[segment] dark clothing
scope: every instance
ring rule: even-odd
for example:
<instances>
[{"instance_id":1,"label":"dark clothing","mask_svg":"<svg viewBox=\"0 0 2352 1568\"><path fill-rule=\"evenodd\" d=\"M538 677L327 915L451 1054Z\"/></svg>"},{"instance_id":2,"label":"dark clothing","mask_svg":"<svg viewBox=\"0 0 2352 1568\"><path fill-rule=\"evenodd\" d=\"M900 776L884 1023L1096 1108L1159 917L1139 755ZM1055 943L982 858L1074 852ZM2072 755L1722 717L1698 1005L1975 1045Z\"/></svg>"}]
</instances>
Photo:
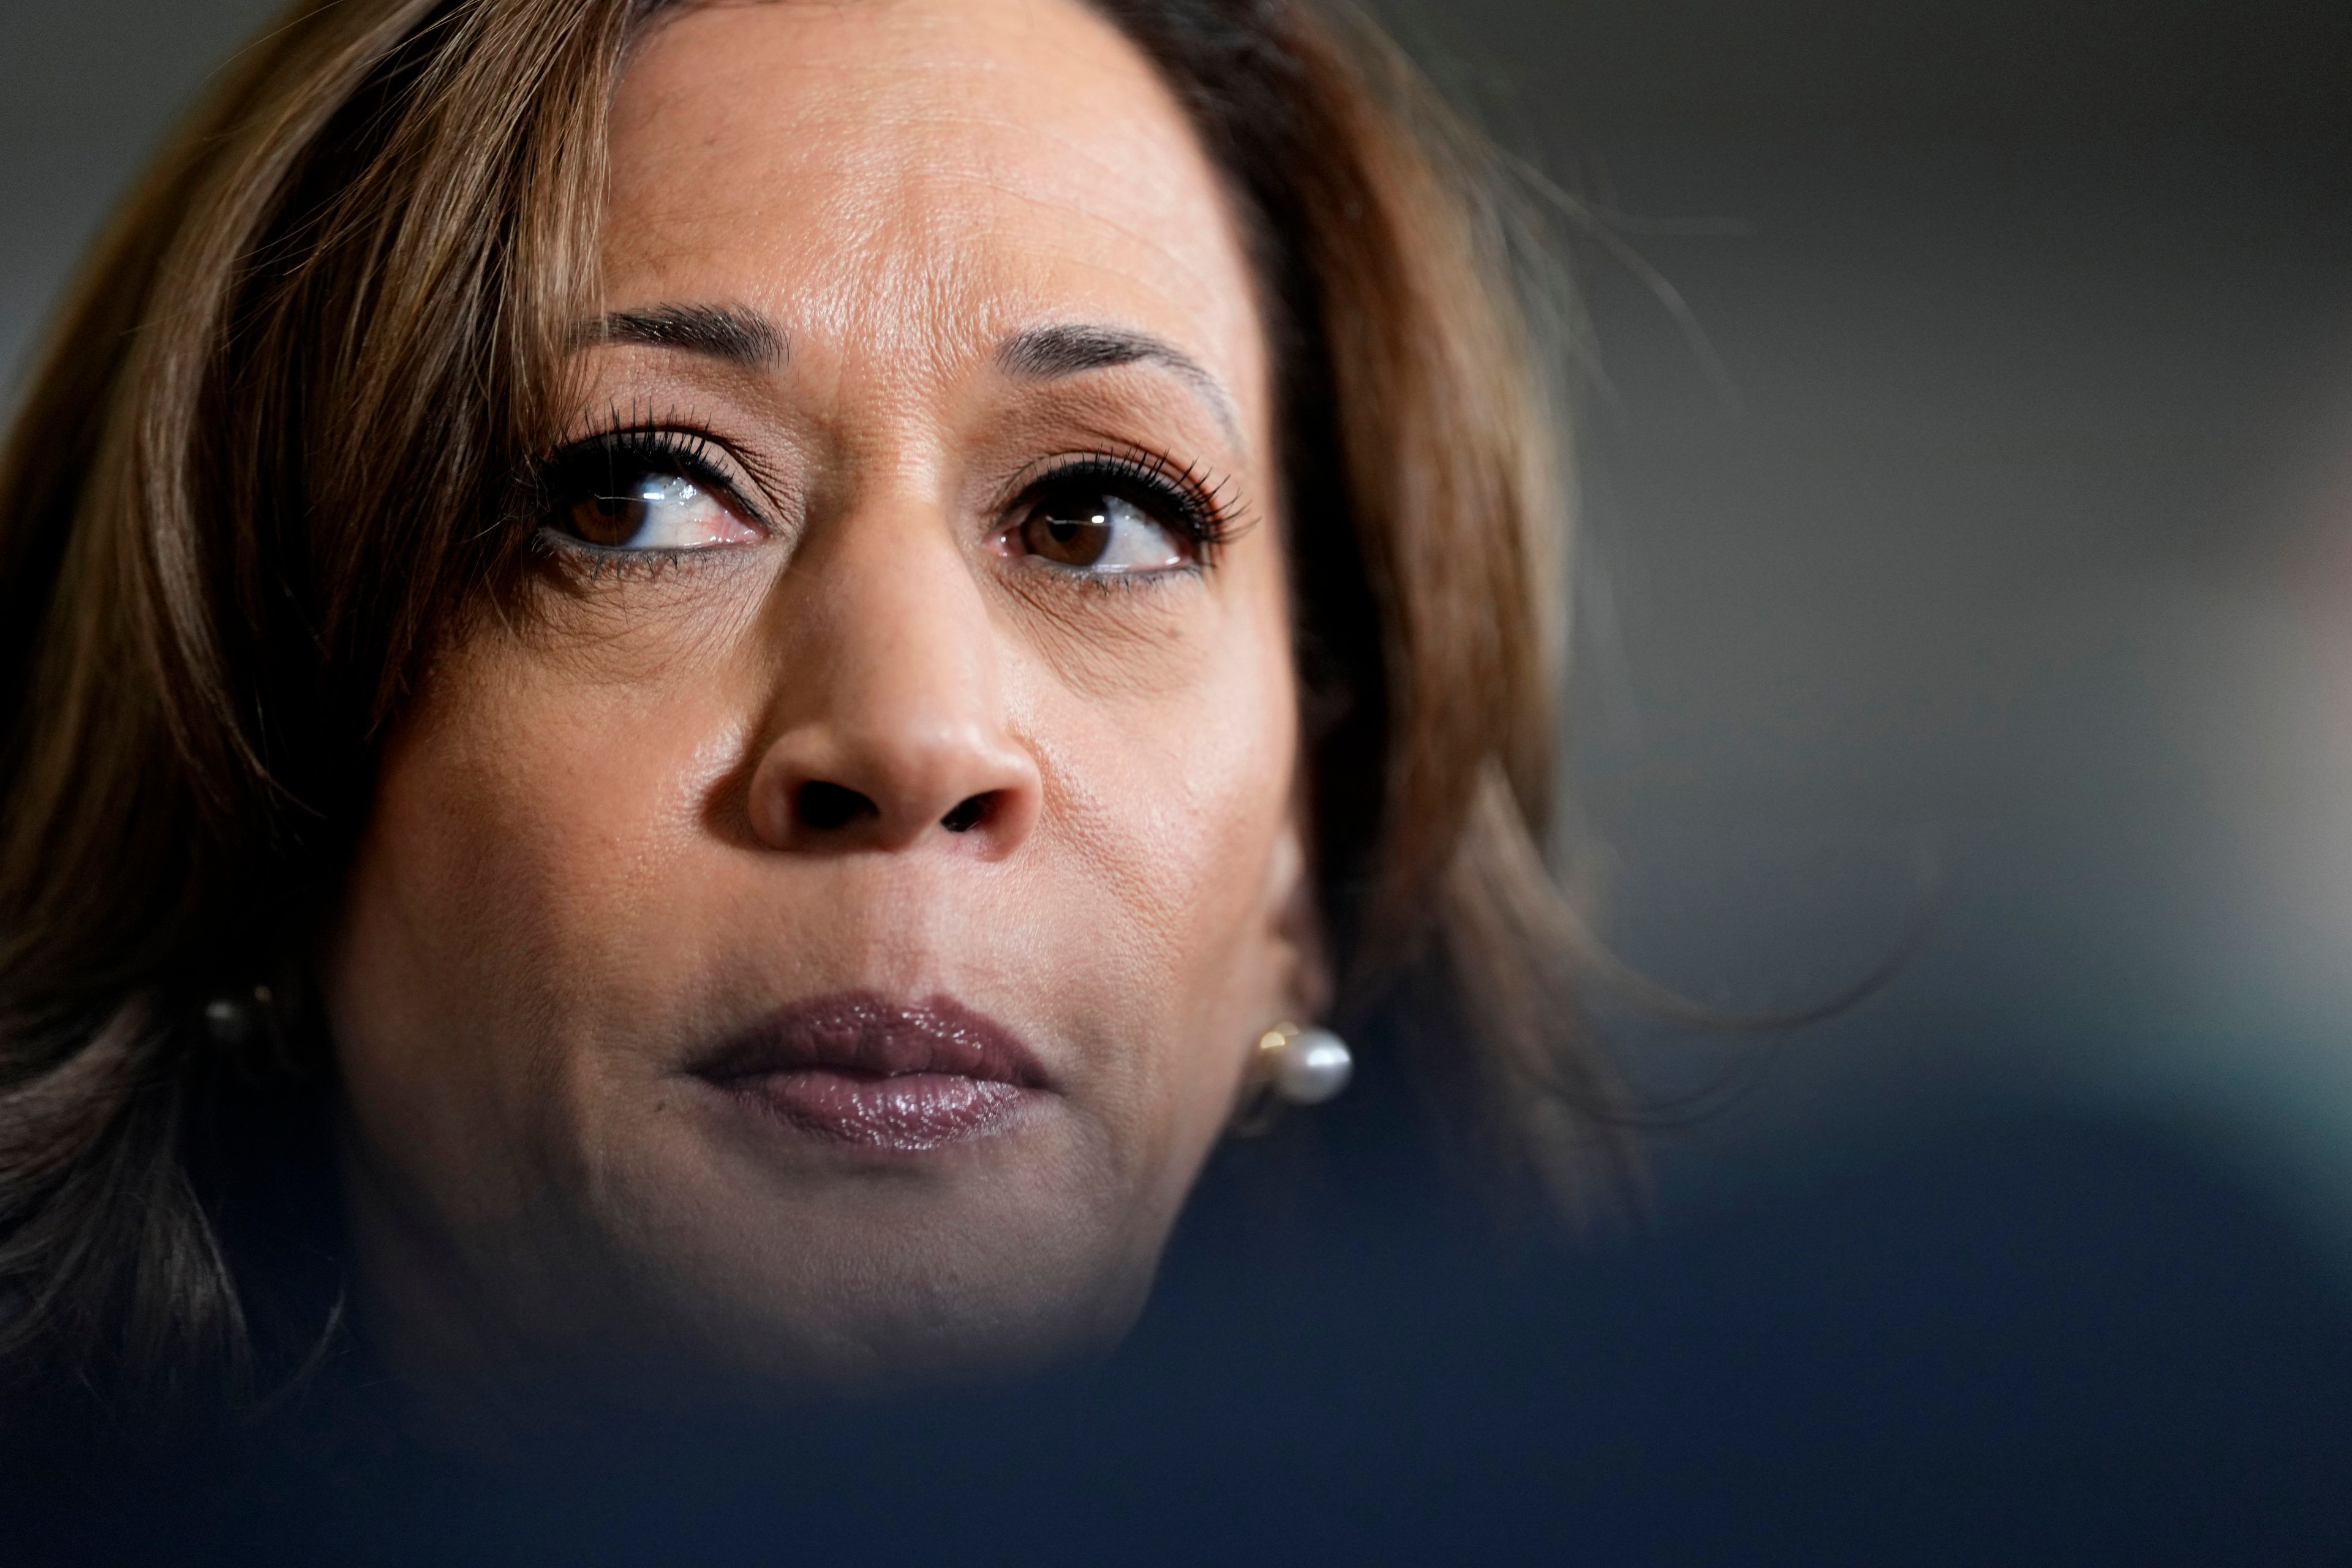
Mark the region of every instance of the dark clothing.
<instances>
[{"instance_id":1,"label":"dark clothing","mask_svg":"<svg viewBox=\"0 0 2352 1568\"><path fill-rule=\"evenodd\" d=\"M2352 1562L2352 1312L2333 1279L2264 1207L2168 1144L2100 1125L1996 1116L1920 1134L1907 1148L1706 1220L1573 1249L1498 1239L1441 1186L1404 1167L1341 1160L1302 1202L1293 1184L1270 1197L1255 1150L1223 1156L1187 1220L1151 1312L1109 1364L986 1393L686 1427L619 1420L556 1440L532 1468L491 1475L436 1458L401 1439L371 1403L370 1376L354 1352L310 1400L239 1445L216 1445L142 1473L83 1469L83 1481L15 1468L11 1561L883 1563L2296 1563Z\"/></svg>"}]
</instances>

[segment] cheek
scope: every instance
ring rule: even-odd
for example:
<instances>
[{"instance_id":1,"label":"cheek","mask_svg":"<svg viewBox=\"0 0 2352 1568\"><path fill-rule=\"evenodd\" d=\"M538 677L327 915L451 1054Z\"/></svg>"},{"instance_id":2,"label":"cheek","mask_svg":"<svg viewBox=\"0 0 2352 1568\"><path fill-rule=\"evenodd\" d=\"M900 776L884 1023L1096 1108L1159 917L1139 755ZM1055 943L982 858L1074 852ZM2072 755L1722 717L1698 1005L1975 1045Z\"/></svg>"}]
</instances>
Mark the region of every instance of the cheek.
<instances>
[{"instance_id":1,"label":"cheek","mask_svg":"<svg viewBox=\"0 0 2352 1568\"><path fill-rule=\"evenodd\" d=\"M643 692L567 681L553 690L532 663L488 653L451 662L386 753L371 822L354 864L326 977L331 1019L348 1100L369 1142L460 1209L504 1209L528 1204L552 1178L599 1100L584 1075L653 1068L643 1024L675 1009L661 981L692 961L662 948L691 933L658 886L661 869L698 828L701 767L725 767L709 720L680 699L648 705Z\"/></svg>"},{"instance_id":2,"label":"cheek","mask_svg":"<svg viewBox=\"0 0 2352 1568\"><path fill-rule=\"evenodd\" d=\"M1106 1066L1129 1077L1118 1092L1148 1103L1151 1125L1129 1130L1147 1154L1182 1170L1223 1124L1250 1040L1272 1020L1288 988L1273 876L1290 827L1297 723L1279 599L1228 624L1220 637L1190 645L1182 679L1115 697L1091 691L1065 723L1041 722L1035 743L1045 771L1063 898L1077 895L1067 930L1085 933L1081 944L1040 953L1041 967L1082 986L1092 979L1122 987L1124 994L1098 999L1098 1015L1132 1021L1137 1037L1159 1042L1151 1052L1106 1050Z\"/></svg>"}]
</instances>

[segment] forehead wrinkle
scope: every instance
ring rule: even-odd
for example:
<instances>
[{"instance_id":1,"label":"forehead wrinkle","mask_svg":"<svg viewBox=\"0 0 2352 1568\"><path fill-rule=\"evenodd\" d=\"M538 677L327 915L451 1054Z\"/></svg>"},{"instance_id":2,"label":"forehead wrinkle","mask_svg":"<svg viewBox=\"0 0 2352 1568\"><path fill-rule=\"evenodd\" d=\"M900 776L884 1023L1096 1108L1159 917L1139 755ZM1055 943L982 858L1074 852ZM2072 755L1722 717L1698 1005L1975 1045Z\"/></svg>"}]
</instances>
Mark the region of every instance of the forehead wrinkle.
<instances>
[{"instance_id":1,"label":"forehead wrinkle","mask_svg":"<svg viewBox=\"0 0 2352 1568\"><path fill-rule=\"evenodd\" d=\"M935 158L909 156L896 160L903 184L940 178L965 183L1061 219L1076 212L1161 261L1204 294L1214 297L1225 291L1200 270L1201 257L1188 257L1171 244L1169 235L1150 232L1150 222L1187 205L1185 197L1203 197L1226 232L1227 245L1211 248L1228 251L1239 261L1241 247L1222 182L1191 138L1191 127L1179 116L1186 143L1183 153L1176 153L1158 137L1145 139L1155 156L1118 162L1103 154L1104 139L1085 140L1054 130L1037 134L1073 163L1091 168L1102 180L1088 195L1115 194L1115 201L1072 203L1068 190L1038 190L1034 175L1037 165L1026 153L1009 159L979 158L955 169L941 168ZM927 117L933 124L959 131L1003 133L1003 123L982 115L933 110ZM1198 227L1186 226L1186 236L1198 235ZM1142 189L1142 175L1156 175ZM1133 149L1131 139L1118 144Z\"/></svg>"},{"instance_id":2,"label":"forehead wrinkle","mask_svg":"<svg viewBox=\"0 0 2352 1568\"><path fill-rule=\"evenodd\" d=\"M1097 234L1111 234L1156 257L1212 304L1206 314L1215 316L1239 311L1253 342L1257 331L1252 279L1239 275L1221 288L1202 274L1195 258L1181 255L1162 238L1139 231L1128 216L1088 212L1015 183L967 170L937 172L896 182L894 190L842 206L859 206L856 235L845 237L864 258L830 293L862 289L919 299L934 316L923 336L938 348L940 324L969 313L964 308L972 295L993 296L985 261L977 257L996 224L953 216L955 204L940 201L926 189L940 180L983 189L1065 222L1076 211ZM1196 357L1157 333L1116 319L1132 313L1113 304L1108 313L1114 319L1085 324L1085 330L1133 342L1137 351L1077 370L1146 362L1170 372L1199 396L1236 447L1247 448L1236 392ZM1175 320L1200 324L1204 311L1177 303L1164 285L1150 282L1150 269L1120 263L1094 246L1075 246L1052 259L1103 274L1159 296ZM996 347L999 366L1029 379L1047 374L1044 364L1024 364L1024 331ZM893 241L890 231L901 227L930 229L934 237L920 247ZM842 314L863 313L877 302L869 298ZM1074 301L1073 310L1083 313L1088 302Z\"/></svg>"},{"instance_id":3,"label":"forehead wrinkle","mask_svg":"<svg viewBox=\"0 0 2352 1568\"><path fill-rule=\"evenodd\" d=\"M1207 293L1223 292L1163 237L1148 233L1149 220L1199 195L1230 224L1223 184L1193 139L1190 121L1172 101L1167 103L1182 145L1155 134L1081 136L1060 125L1012 127L1000 118L952 100L962 94L921 95L903 102L902 73L965 78L977 69L1010 76L1023 74L1018 62L916 60L895 65L879 94L828 93L809 107L802 147L790 162L802 169L864 177L838 181L831 208L852 209L879 205L884 189L897 193L937 180L953 180L1064 217L1078 210L1170 265ZM1037 190L1035 150L1042 141L1056 150L1055 168L1084 167L1099 177L1089 195L1112 195L1113 201L1071 201L1069 189ZM954 204L931 204L929 216L950 220ZM1156 77L1143 74L1138 85L1164 97ZM1114 149L1145 155L1122 159L1109 155ZM1002 145L1009 134L1020 138L1016 148ZM954 150L951 161L941 160L941 145Z\"/></svg>"},{"instance_id":4,"label":"forehead wrinkle","mask_svg":"<svg viewBox=\"0 0 2352 1568\"><path fill-rule=\"evenodd\" d=\"M1087 68L1089 135L1076 132L1076 108L1036 123L974 103L974 92L1034 79L1039 60L985 46L948 54L923 47L835 58L796 108L800 126L762 180L772 207L777 176L806 192L821 216L793 249L814 270L736 280L812 327L845 329L842 338L908 355L934 376L994 346L976 340L1020 324L1026 314L1101 319L1173 336L1217 368L1209 384L1184 378L1239 450L1250 448L1236 405L1246 394L1254 421L1265 353L1255 277L1233 225L1229 196L1163 81L1120 37L1115 58L1088 47L1056 50L1048 66L1066 59ZM1043 218L1049 244L1024 243L1037 282L1073 268L1122 287L1052 287L1023 307L1003 289L995 241L1024 210ZM1015 37L1045 7L1024 5L1003 18ZM915 15L924 34L942 26L942 18ZM1107 106L1111 135L1099 134ZM676 190L655 196L667 207Z\"/></svg>"}]
</instances>

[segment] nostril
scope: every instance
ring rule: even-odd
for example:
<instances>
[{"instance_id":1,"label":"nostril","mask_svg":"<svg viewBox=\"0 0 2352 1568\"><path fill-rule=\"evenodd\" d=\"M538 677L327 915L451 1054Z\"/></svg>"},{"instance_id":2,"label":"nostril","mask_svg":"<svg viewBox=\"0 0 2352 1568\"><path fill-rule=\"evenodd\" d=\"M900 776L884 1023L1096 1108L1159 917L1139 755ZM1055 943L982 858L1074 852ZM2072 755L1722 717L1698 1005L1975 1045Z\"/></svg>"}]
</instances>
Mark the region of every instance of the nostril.
<instances>
[{"instance_id":1,"label":"nostril","mask_svg":"<svg viewBox=\"0 0 2352 1568\"><path fill-rule=\"evenodd\" d=\"M951 833L962 834L978 826L987 812L992 798L993 791L967 797L953 807L940 820L941 826Z\"/></svg>"},{"instance_id":2,"label":"nostril","mask_svg":"<svg viewBox=\"0 0 2352 1568\"><path fill-rule=\"evenodd\" d=\"M866 796L845 786L820 781L803 784L795 794L795 813L807 826L821 831L836 830L863 816L880 815L877 805Z\"/></svg>"}]
</instances>

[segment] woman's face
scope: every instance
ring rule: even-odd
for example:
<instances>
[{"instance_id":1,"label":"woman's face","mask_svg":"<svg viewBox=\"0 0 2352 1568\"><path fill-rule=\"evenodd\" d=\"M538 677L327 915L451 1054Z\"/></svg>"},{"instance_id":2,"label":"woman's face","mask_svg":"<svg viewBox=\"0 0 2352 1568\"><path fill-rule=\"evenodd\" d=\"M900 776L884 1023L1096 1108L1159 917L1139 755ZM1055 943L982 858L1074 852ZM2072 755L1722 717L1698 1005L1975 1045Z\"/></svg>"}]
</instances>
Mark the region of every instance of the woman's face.
<instances>
[{"instance_id":1,"label":"woman's face","mask_svg":"<svg viewBox=\"0 0 2352 1568\"><path fill-rule=\"evenodd\" d=\"M1236 226L1178 104L1131 46L1074 0L702 5L672 16L633 53L615 102L601 320L580 323L566 445L550 467L541 555L523 613L486 619L436 666L389 749L327 972L330 1009L347 1103L344 1153L363 1300L394 1357L431 1379L596 1360L657 1373L692 1367L786 1384L1020 1363L1123 1328L1264 1026L1320 1000L1295 786L1297 742L1264 334Z\"/></svg>"}]
</instances>

